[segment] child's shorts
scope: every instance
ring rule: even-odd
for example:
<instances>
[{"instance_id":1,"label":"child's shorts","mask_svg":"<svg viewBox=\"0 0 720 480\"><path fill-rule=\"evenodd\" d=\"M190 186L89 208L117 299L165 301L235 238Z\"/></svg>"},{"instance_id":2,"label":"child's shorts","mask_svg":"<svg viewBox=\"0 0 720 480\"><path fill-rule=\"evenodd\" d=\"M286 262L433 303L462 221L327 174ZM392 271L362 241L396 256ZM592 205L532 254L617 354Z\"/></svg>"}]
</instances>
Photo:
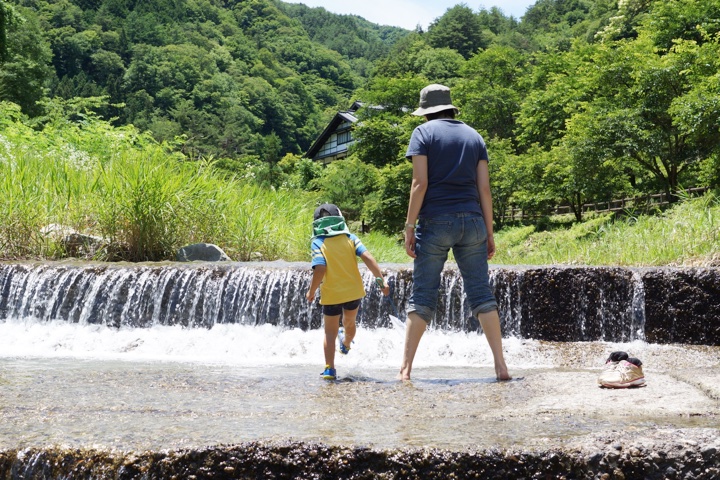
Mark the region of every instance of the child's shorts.
<instances>
[{"instance_id":1,"label":"child's shorts","mask_svg":"<svg viewBox=\"0 0 720 480\"><path fill-rule=\"evenodd\" d=\"M358 308L362 299L355 300L335 305L323 305L323 314L329 316L333 316L340 315L343 310L354 310Z\"/></svg>"}]
</instances>

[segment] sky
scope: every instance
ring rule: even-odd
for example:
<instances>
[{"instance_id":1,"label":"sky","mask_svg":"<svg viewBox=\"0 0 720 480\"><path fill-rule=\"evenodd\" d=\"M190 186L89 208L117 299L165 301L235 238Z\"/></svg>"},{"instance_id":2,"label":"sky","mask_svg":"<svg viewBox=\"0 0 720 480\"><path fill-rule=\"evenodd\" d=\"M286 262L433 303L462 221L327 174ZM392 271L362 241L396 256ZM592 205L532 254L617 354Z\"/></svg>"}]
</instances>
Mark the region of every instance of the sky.
<instances>
[{"instance_id":1,"label":"sky","mask_svg":"<svg viewBox=\"0 0 720 480\"><path fill-rule=\"evenodd\" d=\"M537 0L401 0L283 0L288 3L302 3L310 7L322 7L331 12L341 14L353 14L362 17L371 22L382 25L397 26L412 30L419 24L425 31L433 20L441 16L450 8L458 4L463 3L472 9L476 11L482 7L488 10L494 6L500 8L506 16L512 16L519 20L524 14L528 7L536 3Z\"/></svg>"}]
</instances>

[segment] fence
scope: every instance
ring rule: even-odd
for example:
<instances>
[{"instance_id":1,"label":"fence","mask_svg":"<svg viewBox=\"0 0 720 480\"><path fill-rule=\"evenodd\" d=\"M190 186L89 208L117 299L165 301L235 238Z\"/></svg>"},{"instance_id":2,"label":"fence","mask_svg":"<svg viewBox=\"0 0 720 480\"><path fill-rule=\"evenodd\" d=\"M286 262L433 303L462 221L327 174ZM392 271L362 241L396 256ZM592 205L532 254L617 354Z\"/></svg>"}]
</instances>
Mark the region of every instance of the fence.
<instances>
[{"instance_id":1,"label":"fence","mask_svg":"<svg viewBox=\"0 0 720 480\"><path fill-rule=\"evenodd\" d=\"M583 212L619 212L629 210L629 209L641 212L647 212L657 207L662 207L671 203L667 193L660 193L641 196L618 199L603 202L583 204L582 209ZM535 213L527 214L518 208L511 207L499 218L502 222L527 220L540 218L547 215ZM557 215L574 213L569 205L562 205L556 207L549 212L550 215L557 214ZM697 196L707 192L708 186L688 189L683 191L685 195L692 196Z\"/></svg>"}]
</instances>

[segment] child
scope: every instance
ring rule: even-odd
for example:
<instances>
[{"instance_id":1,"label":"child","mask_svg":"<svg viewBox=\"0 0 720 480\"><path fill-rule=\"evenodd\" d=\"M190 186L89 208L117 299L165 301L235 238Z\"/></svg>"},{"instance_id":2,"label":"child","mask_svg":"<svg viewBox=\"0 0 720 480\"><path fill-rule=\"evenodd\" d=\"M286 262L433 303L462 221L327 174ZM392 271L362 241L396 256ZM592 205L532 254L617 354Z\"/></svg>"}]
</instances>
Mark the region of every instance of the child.
<instances>
[{"instance_id":1,"label":"child","mask_svg":"<svg viewBox=\"0 0 720 480\"><path fill-rule=\"evenodd\" d=\"M325 336L324 341L324 351L326 367L321 375L325 379L332 380L336 378L336 370L334 365L335 349L335 339L338 338L338 348L342 354L347 354L356 332L355 320L361 300L366 294L355 256L359 256L376 278L382 279L384 295L389 295L389 287L380 270L378 263L357 237L349 232L344 219L338 207L333 204L323 204L314 211L313 232L311 247L313 275L306 297L310 302L314 301L316 289L320 287L320 303L323 307ZM339 321L342 313L343 331L339 331Z\"/></svg>"}]
</instances>

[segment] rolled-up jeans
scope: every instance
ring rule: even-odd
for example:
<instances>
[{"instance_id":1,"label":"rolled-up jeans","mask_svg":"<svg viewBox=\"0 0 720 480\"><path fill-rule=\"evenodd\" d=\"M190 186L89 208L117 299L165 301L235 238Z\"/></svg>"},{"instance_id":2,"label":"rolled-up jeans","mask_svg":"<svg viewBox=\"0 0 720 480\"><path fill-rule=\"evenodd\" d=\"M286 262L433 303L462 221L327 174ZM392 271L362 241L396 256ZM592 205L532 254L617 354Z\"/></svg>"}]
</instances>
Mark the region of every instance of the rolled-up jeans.
<instances>
[{"instance_id":1,"label":"rolled-up jeans","mask_svg":"<svg viewBox=\"0 0 720 480\"><path fill-rule=\"evenodd\" d=\"M487 229L482 215L477 213L456 213L421 218L416 228L415 237L416 241L413 277L413 289L407 309L408 313L415 313L428 323L435 317L437 306L442 271L451 248L464 282L464 288L473 316L497 309L497 303L490 286L487 256Z\"/></svg>"}]
</instances>

